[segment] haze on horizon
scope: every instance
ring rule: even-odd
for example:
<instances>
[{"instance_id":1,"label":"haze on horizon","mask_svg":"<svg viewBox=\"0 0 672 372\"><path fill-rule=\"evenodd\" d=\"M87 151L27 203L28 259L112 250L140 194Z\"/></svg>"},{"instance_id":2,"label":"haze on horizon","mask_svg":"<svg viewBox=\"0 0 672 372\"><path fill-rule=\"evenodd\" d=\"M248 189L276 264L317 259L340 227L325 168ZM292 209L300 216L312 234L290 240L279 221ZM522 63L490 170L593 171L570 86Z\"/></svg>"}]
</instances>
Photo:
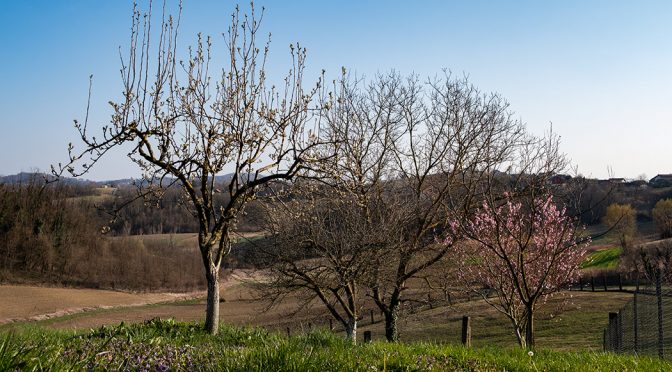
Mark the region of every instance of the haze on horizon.
<instances>
[{"instance_id":1,"label":"haze on horizon","mask_svg":"<svg viewBox=\"0 0 672 372\"><path fill-rule=\"evenodd\" d=\"M511 107L533 133L541 134L551 128L562 137L562 150L571 158L579 173L596 178L617 177L635 178L643 174L650 178L659 173L672 173L669 152L672 120L672 1L581 1L545 2L523 1L500 2L478 1L347 1L327 3L307 1L266 1L255 1L256 8L266 7L262 29L272 34L269 74L281 77L289 66L288 44L298 42L308 48L307 76L316 78L323 68L330 79L338 77L342 65L364 78L392 70L425 78L440 74L444 68L456 74L465 74L484 92L498 92L511 103ZM3 57L1 61L0 173L5 175L37 169L48 172L49 164L66 161L68 141L78 145L72 119L85 119L89 75L94 75L90 121L97 128L109 122L109 101L121 98L119 47L124 54L130 35L131 1L74 1L60 2L42 1L3 2L0 6L0 42ZM185 2L180 33L182 52L195 42L197 32L213 36L214 49L223 47L221 33L225 31L236 2ZM86 178L98 180L138 177L138 171L121 150L105 158ZM249 8L248 2L240 2L243 12ZM140 1L140 9L146 8L146 2ZM171 8L178 2L168 0Z\"/></svg>"}]
</instances>

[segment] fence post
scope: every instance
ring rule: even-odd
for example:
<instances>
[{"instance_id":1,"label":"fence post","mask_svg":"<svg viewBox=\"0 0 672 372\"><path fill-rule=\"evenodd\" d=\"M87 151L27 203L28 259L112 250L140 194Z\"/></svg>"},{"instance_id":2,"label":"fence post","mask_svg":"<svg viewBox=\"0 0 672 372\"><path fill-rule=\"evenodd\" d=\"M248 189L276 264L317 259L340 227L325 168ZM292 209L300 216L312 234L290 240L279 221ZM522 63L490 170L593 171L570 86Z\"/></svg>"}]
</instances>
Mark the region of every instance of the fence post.
<instances>
[{"instance_id":1,"label":"fence post","mask_svg":"<svg viewBox=\"0 0 672 372\"><path fill-rule=\"evenodd\" d=\"M334 330L333 323L333 319L329 318L329 325L330 331L333 331Z\"/></svg>"},{"instance_id":2,"label":"fence post","mask_svg":"<svg viewBox=\"0 0 672 372\"><path fill-rule=\"evenodd\" d=\"M462 321L462 344L466 347L470 347L471 345L471 320L469 316L463 316Z\"/></svg>"},{"instance_id":3,"label":"fence post","mask_svg":"<svg viewBox=\"0 0 672 372\"><path fill-rule=\"evenodd\" d=\"M370 343L372 340L372 332L369 330L365 331L364 332L364 342L366 343Z\"/></svg>"},{"instance_id":4,"label":"fence post","mask_svg":"<svg viewBox=\"0 0 672 372\"><path fill-rule=\"evenodd\" d=\"M623 338L623 313L622 309L618 311L618 315L616 319L616 337L615 341L616 345L616 351L620 353L620 352L624 351L622 350Z\"/></svg>"},{"instance_id":5,"label":"fence post","mask_svg":"<svg viewBox=\"0 0 672 372\"><path fill-rule=\"evenodd\" d=\"M637 355L639 352L639 346L638 323L638 307L637 309L638 301L638 276L636 279L637 284L636 285L637 288L634 293L633 302L633 332L634 351Z\"/></svg>"},{"instance_id":6,"label":"fence post","mask_svg":"<svg viewBox=\"0 0 672 372\"><path fill-rule=\"evenodd\" d=\"M370 310L370 314L371 324L375 323L374 322L374 310Z\"/></svg>"},{"instance_id":7,"label":"fence post","mask_svg":"<svg viewBox=\"0 0 672 372\"><path fill-rule=\"evenodd\" d=\"M591 276L591 280L590 278L592 292L595 292L595 285L594 276Z\"/></svg>"},{"instance_id":8,"label":"fence post","mask_svg":"<svg viewBox=\"0 0 672 372\"><path fill-rule=\"evenodd\" d=\"M607 285L607 281L606 274L603 274L603 284L605 292L608 291Z\"/></svg>"},{"instance_id":9,"label":"fence post","mask_svg":"<svg viewBox=\"0 0 672 372\"><path fill-rule=\"evenodd\" d=\"M288 337L292 335L291 334L290 327L286 327L286 332Z\"/></svg>"},{"instance_id":10,"label":"fence post","mask_svg":"<svg viewBox=\"0 0 672 372\"><path fill-rule=\"evenodd\" d=\"M608 332L609 341L608 343L610 352L611 351L616 351L616 323L618 319L618 313L609 313L609 334Z\"/></svg>"},{"instance_id":11,"label":"fence post","mask_svg":"<svg viewBox=\"0 0 672 372\"><path fill-rule=\"evenodd\" d=\"M657 302L658 324L658 353L661 360L664 356L664 345L663 322L662 295L661 284L662 269L658 268L656 276L656 290Z\"/></svg>"},{"instance_id":12,"label":"fence post","mask_svg":"<svg viewBox=\"0 0 672 372\"><path fill-rule=\"evenodd\" d=\"M610 312L609 314L608 333L608 346L610 351L614 351L616 350L615 345L616 347L616 325L618 314L614 312Z\"/></svg>"}]
</instances>

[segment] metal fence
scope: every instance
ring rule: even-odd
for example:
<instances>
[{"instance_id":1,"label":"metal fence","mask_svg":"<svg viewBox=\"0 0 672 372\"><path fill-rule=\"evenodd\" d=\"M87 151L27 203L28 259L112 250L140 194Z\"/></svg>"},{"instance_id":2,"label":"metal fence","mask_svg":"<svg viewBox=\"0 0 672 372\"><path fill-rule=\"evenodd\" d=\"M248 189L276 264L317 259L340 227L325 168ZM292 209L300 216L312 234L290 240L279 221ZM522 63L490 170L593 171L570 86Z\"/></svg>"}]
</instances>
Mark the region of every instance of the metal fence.
<instances>
[{"instance_id":1,"label":"metal fence","mask_svg":"<svg viewBox=\"0 0 672 372\"><path fill-rule=\"evenodd\" d=\"M608 326L604 331L603 340L604 350L622 353L632 353L646 355L657 355L662 358L672 359L672 289L662 286L659 274L653 285L636 289L633 294L633 299L626 304L623 308L616 313L610 313Z\"/></svg>"}]
</instances>

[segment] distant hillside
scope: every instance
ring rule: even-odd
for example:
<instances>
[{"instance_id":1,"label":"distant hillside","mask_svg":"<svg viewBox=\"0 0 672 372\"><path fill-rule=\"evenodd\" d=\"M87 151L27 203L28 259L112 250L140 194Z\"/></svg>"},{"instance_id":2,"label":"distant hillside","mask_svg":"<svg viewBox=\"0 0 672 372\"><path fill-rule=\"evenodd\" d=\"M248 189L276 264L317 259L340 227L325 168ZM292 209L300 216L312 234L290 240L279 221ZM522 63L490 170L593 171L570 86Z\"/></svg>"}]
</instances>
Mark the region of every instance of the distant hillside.
<instances>
[{"instance_id":1,"label":"distant hillside","mask_svg":"<svg viewBox=\"0 0 672 372\"><path fill-rule=\"evenodd\" d=\"M5 184L23 184L33 182L53 181L57 178L52 175L43 173L26 172L22 172L17 174L5 176L0 176L0 183ZM76 179L72 178L63 178L63 182L70 182L77 183L82 182L91 183L92 181Z\"/></svg>"},{"instance_id":2,"label":"distant hillside","mask_svg":"<svg viewBox=\"0 0 672 372\"><path fill-rule=\"evenodd\" d=\"M94 181L80 178L62 177L59 181L68 184L82 184L94 186L102 186L106 185L115 187L118 186L133 185L146 182L146 181L140 178L129 178L115 179L100 181ZM53 181L57 178L50 174L39 172L22 172L17 174L4 176L0 176L0 184L12 184L27 183L31 181L36 181L41 182L45 180ZM215 176L216 183L229 183L232 179L234 175L233 173L229 173L222 175ZM171 178L170 177L165 177L164 182L170 182ZM245 173L241 175L241 178L247 177Z\"/></svg>"}]
</instances>

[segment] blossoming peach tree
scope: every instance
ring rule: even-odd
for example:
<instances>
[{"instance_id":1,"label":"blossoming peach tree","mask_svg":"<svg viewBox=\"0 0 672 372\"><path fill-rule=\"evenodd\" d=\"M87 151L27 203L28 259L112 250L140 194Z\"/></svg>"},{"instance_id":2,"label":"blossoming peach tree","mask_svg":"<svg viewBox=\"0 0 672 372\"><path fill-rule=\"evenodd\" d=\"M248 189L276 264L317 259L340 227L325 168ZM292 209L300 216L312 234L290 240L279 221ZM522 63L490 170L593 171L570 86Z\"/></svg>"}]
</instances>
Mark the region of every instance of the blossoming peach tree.
<instances>
[{"instance_id":1,"label":"blossoming peach tree","mask_svg":"<svg viewBox=\"0 0 672 372\"><path fill-rule=\"evenodd\" d=\"M469 238L456 245L459 279L467 286L467 290L477 293L489 304L508 317L514 329L519 345L524 348L534 348L534 312L551 295L561 290L565 284L577 278L579 274L579 265L583 261L589 238L583 238L574 218L567 215L565 208L555 204L551 195L532 198L527 203L506 193L504 202L498 204L492 201L486 201L463 227L463 233Z\"/></svg>"}]
</instances>

